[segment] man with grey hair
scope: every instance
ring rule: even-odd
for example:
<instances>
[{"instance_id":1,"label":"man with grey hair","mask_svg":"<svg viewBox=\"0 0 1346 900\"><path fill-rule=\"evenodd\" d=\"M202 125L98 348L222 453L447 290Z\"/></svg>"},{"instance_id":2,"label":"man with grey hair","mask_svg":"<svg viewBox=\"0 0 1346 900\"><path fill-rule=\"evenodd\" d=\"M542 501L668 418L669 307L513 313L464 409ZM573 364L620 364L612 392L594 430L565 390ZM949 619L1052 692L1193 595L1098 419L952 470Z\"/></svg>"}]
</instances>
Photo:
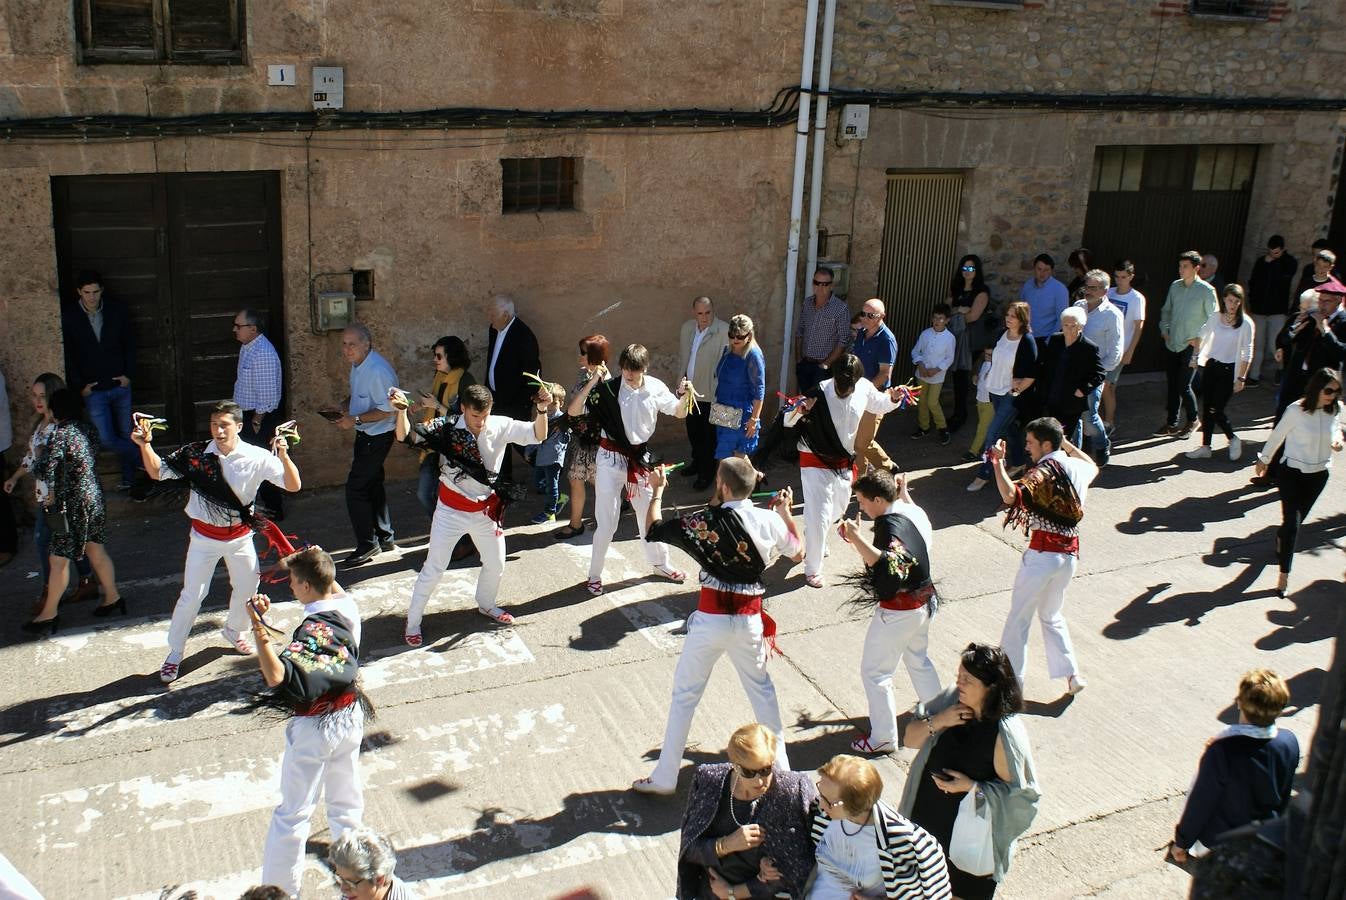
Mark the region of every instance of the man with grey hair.
<instances>
[{"instance_id":1,"label":"man with grey hair","mask_svg":"<svg viewBox=\"0 0 1346 900\"><path fill-rule=\"evenodd\" d=\"M709 486L715 477L716 465L715 455L717 431L709 421L710 406L715 397L718 380L718 364L728 344L728 324L716 316L711 297L698 295L691 303L693 317L682 324L680 339L680 373L691 382L695 390L702 398L686 416L686 429L692 456L691 464L680 470L684 477L695 477L694 489L702 490Z\"/></svg>"},{"instance_id":2,"label":"man with grey hair","mask_svg":"<svg viewBox=\"0 0 1346 900\"><path fill-rule=\"evenodd\" d=\"M233 336L241 344L232 399L243 411L244 418L240 435L245 442L260 447L269 447L277 425L282 421L282 370L279 355L262 330L262 318L255 309L242 309L233 317ZM267 517L275 521L283 520L283 492L270 482L264 482L258 491L257 502Z\"/></svg>"},{"instance_id":3,"label":"man with grey hair","mask_svg":"<svg viewBox=\"0 0 1346 900\"><path fill-rule=\"evenodd\" d=\"M516 314L515 300L509 295L501 293L491 298L485 306L489 324L485 369L481 382L489 388L494 399L493 414L528 421L533 419L531 399L537 389L530 381L527 374L540 374L540 356L538 342L532 331ZM512 475L512 452L507 449L500 470L500 476L509 479Z\"/></svg>"},{"instance_id":4,"label":"man with grey hair","mask_svg":"<svg viewBox=\"0 0 1346 900\"><path fill-rule=\"evenodd\" d=\"M1219 262L1214 254L1207 253L1202 255L1202 260L1198 272L1200 278L1212 286L1219 296L1226 284L1226 279L1218 274Z\"/></svg>"},{"instance_id":5,"label":"man with grey hair","mask_svg":"<svg viewBox=\"0 0 1346 900\"><path fill-rule=\"evenodd\" d=\"M344 896L351 895L364 883L368 883L373 891L368 895L381 900L412 900L416 895L406 884L395 876L396 856L393 846L387 837L365 826L344 831L334 840L328 851L327 864Z\"/></svg>"},{"instance_id":6,"label":"man with grey hair","mask_svg":"<svg viewBox=\"0 0 1346 900\"><path fill-rule=\"evenodd\" d=\"M1125 327L1124 314L1107 296L1112 281L1107 273L1099 269L1092 269L1085 274L1084 299L1076 302L1073 307L1086 313L1083 336L1098 346L1100 363L1105 373L1109 373L1121 365ZM1100 382L1087 396L1087 408L1083 420L1083 431L1089 444L1087 451L1092 451L1099 465L1106 465L1110 457L1110 440L1099 413L1099 409L1105 382ZM1084 446L1078 427L1070 439L1079 446Z\"/></svg>"},{"instance_id":7,"label":"man with grey hair","mask_svg":"<svg viewBox=\"0 0 1346 900\"><path fill-rule=\"evenodd\" d=\"M355 551L342 562L347 567L364 565L380 552L395 549L394 534L386 497L384 463L394 441L395 415L389 397L389 390L398 384L397 376L391 365L372 348L372 336L367 326L355 321L342 332L341 348L344 358L351 366L349 375L350 393L344 404L320 409L339 429L356 431L352 463L345 490L348 513L356 538Z\"/></svg>"}]
</instances>

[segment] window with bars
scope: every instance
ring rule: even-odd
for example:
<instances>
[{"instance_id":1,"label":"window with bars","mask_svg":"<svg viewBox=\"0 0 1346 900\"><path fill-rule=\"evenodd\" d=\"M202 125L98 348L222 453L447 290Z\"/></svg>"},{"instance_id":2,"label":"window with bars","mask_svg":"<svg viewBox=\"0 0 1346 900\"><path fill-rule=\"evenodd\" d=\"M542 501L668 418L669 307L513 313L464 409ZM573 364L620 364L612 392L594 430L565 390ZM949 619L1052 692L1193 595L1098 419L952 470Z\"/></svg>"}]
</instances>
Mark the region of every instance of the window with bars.
<instances>
[{"instance_id":1,"label":"window with bars","mask_svg":"<svg viewBox=\"0 0 1346 900\"><path fill-rule=\"evenodd\" d=\"M1274 0L1191 0L1190 10L1192 15L1203 16L1215 16L1258 19L1268 19Z\"/></svg>"},{"instance_id":2,"label":"window with bars","mask_svg":"<svg viewBox=\"0 0 1346 900\"><path fill-rule=\"evenodd\" d=\"M577 159L572 157L548 157L544 158L501 158L502 184L502 214L575 209L576 177Z\"/></svg>"},{"instance_id":3,"label":"window with bars","mask_svg":"<svg viewBox=\"0 0 1346 900\"><path fill-rule=\"evenodd\" d=\"M245 0L75 0L80 63L166 63L227 64L245 62Z\"/></svg>"}]
</instances>

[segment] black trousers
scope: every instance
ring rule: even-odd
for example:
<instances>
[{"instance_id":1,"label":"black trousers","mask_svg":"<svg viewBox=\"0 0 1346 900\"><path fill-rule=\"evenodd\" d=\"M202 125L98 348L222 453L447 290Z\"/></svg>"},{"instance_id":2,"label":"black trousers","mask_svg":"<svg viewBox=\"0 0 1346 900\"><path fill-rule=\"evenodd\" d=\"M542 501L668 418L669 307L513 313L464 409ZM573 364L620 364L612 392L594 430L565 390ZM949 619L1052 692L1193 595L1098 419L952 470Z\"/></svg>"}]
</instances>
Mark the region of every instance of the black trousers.
<instances>
[{"instance_id":1,"label":"black trousers","mask_svg":"<svg viewBox=\"0 0 1346 900\"><path fill-rule=\"evenodd\" d=\"M802 395L829 377L828 369L817 362L809 360L800 360L796 365L797 390Z\"/></svg>"},{"instance_id":2,"label":"black trousers","mask_svg":"<svg viewBox=\"0 0 1346 900\"><path fill-rule=\"evenodd\" d=\"M262 416L261 429L255 433L251 425L253 411L244 411L244 424L241 430L241 436L244 441L258 447L269 448L277 426L283 421L280 407ZM263 507L266 512L277 519L283 518L284 513L283 504L284 490L268 481L264 481L259 487L256 498L259 506Z\"/></svg>"},{"instance_id":3,"label":"black trousers","mask_svg":"<svg viewBox=\"0 0 1346 900\"><path fill-rule=\"evenodd\" d=\"M18 541L17 529L14 514L9 495L0 493L0 553L16 553ZM8 463L4 453L0 451L0 481L6 480L9 476Z\"/></svg>"},{"instance_id":4,"label":"black trousers","mask_svg":"<svg viewBox=\"0 0 1346 900\"><path fill-rule=\"evenodd\" d=\"M1189 345L1177 353L1165 349L1165 370L1167 382L1167 425L1176 426L1180 424L1180 412L1185 412L1188 422L1194 422L1197 418L1196 400L1192 385L1195 372L1189 367L1194 349Z\"/></svg>"},{"instance_id":5,"label":"black trousers","mask_svg":"<svg viewBox=\"0 0 1346 900\"><path fill-rule=\"evenodd\" d=\"M1283 462L1276 470L1282 513L1282 526L1277 530L1276 549L1280 572L1286 573L1290 572L1300 526L1306 518L1328 481L1329 471L1305 473Z\"/></svg>"},{"instance_id":6,"label":"black trousers","mask_svg":"<svg viewBox=\"0 0 1346 900\"><path fill-rule=\"evenodd\" d=\"M953 385L953 400L952 413L948 422L948 428L950 432L956 431L968 420L968 401L970 390L971 371L964 369L955 369L948 373L948 379Z\"/></svg>"},{"instance_id":7,"label":"black trousers","mask_svg":"<svg viewBox=\"0 0 1346 900\"><path fill-rule=\"evenodd\" d=\"M696 473L698 480L707 481L714 479L716 471L715 453L717 434L715 427L709 423L710 398L698 402L685 419L686 429L692 457L690 466Z\"/></svg>"},{"instance_id":8,"label":"black trousers","mask_svg":"<svg viewBox=\"0 0 1346 900\"><path fill-rule=\"evenodd\" d=\"M356 434L352 463L345 489L348 513L356 538L356 553L363 552L381 542L393 541L394 535L386 497L384 463L395 439L394 433L390 431L379 435Z\"/></svg>"},{"instance_id":9,"label":"black trousers","mask_svg":"<svg viewBox=\"0 0 1346 900\"><path fill-rule=\"evenodd\" d=\"M1203 445L1209 446L1212 440L1214 428L1218 424L1225 436L1231 439L1235 436L1226 412L1226 406L1233 394L1235 366L1231 363L1223 363L1209 359L1204 368L1202 399L1202 433Z\"/></svg>"}]
</instances>

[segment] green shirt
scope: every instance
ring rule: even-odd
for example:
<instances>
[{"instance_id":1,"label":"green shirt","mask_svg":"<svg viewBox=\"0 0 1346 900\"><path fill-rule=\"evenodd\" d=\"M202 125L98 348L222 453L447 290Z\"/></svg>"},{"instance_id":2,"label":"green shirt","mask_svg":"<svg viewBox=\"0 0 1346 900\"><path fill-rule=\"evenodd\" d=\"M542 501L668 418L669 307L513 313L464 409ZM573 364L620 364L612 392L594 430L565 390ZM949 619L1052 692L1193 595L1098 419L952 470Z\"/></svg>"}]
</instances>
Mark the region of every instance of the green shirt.
<instances>
[{"instance_id":1,"label":"green shirt","mask_svg":"<svg viewBox=\"0 0 1346 900\"><path fill-rule=\"evenodd\" d=\"M1218 311L1219 305L1214 287L1197 277L1189 287L1180 278L1171 283L1160 317L1160 331L1165 340L1165 347L1172 352L1181 352L1191 340L1199 339L1202 328L1207 320Z\"/></svg>"}]
</instances>

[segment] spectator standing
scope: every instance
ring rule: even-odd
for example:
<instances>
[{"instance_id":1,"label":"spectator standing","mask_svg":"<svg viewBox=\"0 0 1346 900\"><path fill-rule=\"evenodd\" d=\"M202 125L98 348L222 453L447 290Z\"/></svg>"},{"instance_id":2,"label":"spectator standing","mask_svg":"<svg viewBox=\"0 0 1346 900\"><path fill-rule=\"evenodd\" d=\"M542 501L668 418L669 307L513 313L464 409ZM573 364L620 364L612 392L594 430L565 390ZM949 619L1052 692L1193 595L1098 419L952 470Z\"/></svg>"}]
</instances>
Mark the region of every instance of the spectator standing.
<instances>
[{"instance_id":1,"label":"spectator standing","mask_svg":"<svg viewBox=\"0 0 1346 900\"><path fill-rule=\"evenodd\" d=\"M1054 277L1054 259L1044 252L1034 259L1034 275L1025 282L1019 294L1019 300L1028 304L1030 315L1029 331L1035 336L1040 350L1050 335L1057 331L1061 312L1070 305L1070 293L1065 284Z\"/></svg>"},{"instance_id":2,"label":"spectator standing","mask_svg":"<svg viewBox=\"0 0 1346 900\"><path fill-rule=\"evenodd\" d=\"M364 565L380 552L395 549L394 534L386 497L384 463L394 441L395 416L388 392L397 385L397 376L392 367L372 346L372 336L366 325L354 322L343 331L341 347L344 358L350 365L349 384L350 394L343 408L328 410L339 414L333 421L339 429L356 431L351 468L345 486L346 503L356 542L355 550L342 563L348 567Z\"/></svg>"},{"instance_id":3,"label":"spectator standing","mask_svg":"<svg viewBox=\"0 0 1346 900\"><path fill-rule=\"evenodd\" d=\"M17 551L18 537L16 523L7 490L0 498L0 568L8 565L13 559ZM9 474L6 456L13 442L13 432L9 398L4 374L0 371L0 480L8 481Z\"/></svg>"},{"instance_id":4,"label":"spectator standing","mask_svg":"<svg viewBox=\"0 0 1346 900\"><path fill-rule=\"evenodd\" d=\"M986 454L1002 437L1007 440L1012 467L1020 468L1026 464L1022 432L1017 422L1026 420L1037 407L1035 385L1038 375L1038 348L1029 329L1030 311L1027 303L1020 301L1008 305L1004 313L1005 329L997 341L992 352L992 364L987 376L988 392L993 408L993 414L981 452L981 463L974 479L965 489L970 492L980 491L993 476L993 468Z\"/></svg>"},{"instance_id":5,"label":"spectator standing","mask_svg":"<svg viewBox=\"0 0 1346 900\"><path fill-rule=\"evenodd\" d=\"M686 429L691 451L691 463L680 470L682 477L695 477L694 489L703 490L714 480L717 430L709 421L710 406L716 395L720 360L728 345L729 324L715 316L713 302L709 296L699 296L692 301L692 318L683 323L680 336L680 371L688 380L701 398L686 417Z\"/></svg>"},{"instance_id":6,"label":"spectator standing","mask_svg":"<svg viewBox=\"0 0 1346 900\"><path fill-rule=\"evenodd\" d=\"M1346 286L1332 277L1316 288L1316 304L1287 322L1278 341L1286 366L1277 404L1277 421L1286 408L1303 396L1305 387L1311 374L1322 367L1340 371L1346 363L1346 309L1341 305L1346 297Z\"/></svg>"},{"instance_id":7,"label":"spectator standing","mask_svg":"<svg viewBox=\"0 0 1346 900\"><path fill-rule=\"evenodd\" d=\"M1226 279L1219 273L1219 259L1213 254L1207 253L1202 255L1202 261L1199 270L1199 277L1215 288L1217 295L1222 292L1227 283Z\"/></svg>"},{"instance_id":8,"label":"spectator standing","mask_svg":"<svg viewBox=\"0 0 1346 900\"><path fill-rule=\"evenodd\" d=\"M953 387L953 406L947 429L955 434L968 418L968 398L971 374L981 365L982 350L994 344L996 324L994 310L990 309L990 293L983 274L983 265L979 255L969 254L962 258L951 280L949 299L951 310L949 329L956 338L955 358L949 372Z\"/></svg>"},{"instance_id":9,"label":"spectator standing","mask_svg":"<svg viewBox=\"0 0 1346 900\"><path fill-rule=\"evenodd\" d=\"M1102 383L1104 373L1098 346L1082 335L1087 316L1080 307L1071 307L1061 314L1061 330L1049 339L1039 361L1038 385L1041 389L1044 414L1058 420L1067 435L1074 436L1079 426L1081 417L1087 408L1089 394Z\"/></svg>"},{"instance_id":10,"label":"spectator standing","mask_svg":"<svg viewBox=\"0 0 1346 900\"><path fill-rule=\"evenodd\" d=\"M1224 729L1207 743L1169 850L1177 863L1186 863L1189 856L1202 856L1233 829L1280 816L1287 810L1300 757L1299 742L1292 731L1279 729L1274 722L1291 699L1288 685L1279 675L1268 669L1252 669L1241 677L1237 695L1238 723Z\"/></svg>"},{"instance_id":11,"label":"spectator standing","mask_svg":"<svg viewBox=\"0 0 1346 900\"><path fill-rule=\"evenodd\" d=\"M77 276L78 303L64 306L62 320L67 380L83 397L101 444L116 453L121 467L121 490L129 489L139 465L139 454L130 440L132 403L130 374L134 368L134 338L129 314L125 306L105 296L101 276L96 272L85 270Z\"/></svg>"},{"instance_id":12,"label":"spectator standing","mask_svg":"<svg viewBox=\"0 0 1346 900\"><path fill-rule=\"evenodd\" d=\"M1314 242L1310 260L1303 268L1295 292L1295 296L1301 295L1305 290L1316 289L1330 278L1340 280L1341 276L1336 267L1337 257L1335 251L1328 247L1326 240L1321 239Z\"/></svg>"},{"instance_id":13,"label":"spectator standing","mask_svg":"<svg viewBox=\"0 0 1346 900\"><path fill-rule=\"evenodd\" d=\"M1110 457L1110 437L1100 415L1101 404L1108 374L1121 367L1125 326L1124 313L1108 299L1110 280L1106 272L1094 268L1086 274L1084 286L1085 298L1075 304L1086 313L1084 336L1099 348L1099 360L1104 372L1104 379L1088 393L1083 432L1072 436L1072 440L1093 453L1100 465L1106 465Z\"/></svg>"},{"instance_id":14,"label":"spectator standing","mask_svg":"<svg viewBox=\"0 0 1346 900\"><path fill-rule=\"evenodd\" d=\"M1275 340L1285 322L1291 303L1290 289L1298 267L1297 259L1286 252L1284 238L1278 234L1268 238L1266 254L1255 261L1247 288L1247 310L1254 322L1254 340L1253 355L1247 379L1247 387L1258 387L1264 371L1264 362L1274 356ZM1277 380L1281 376L1277 366Z\"/></svg>"},{"instance_id":15,"label":"spectator standing","mask_svg":"<svg viewBox=\"0 0 1346 900\"><path fill-rule=\"evenodd\" d=\"M1154 432L1156 436L1188 437L1197 426L1196 400L1192 385L1195 370L1189 365L1200 343L1200 330L1209 318L1218 311L1218 301L1214 288L1197 276L1202 256L1192 249L1180 255L1178 261L1178 278L1171 283L1160 317L1160 331L1166 347L1167 417L1165 424ZM1186 424L1180 424L1180 416L1185 411L1187 419Z\"/></svg>"},{"instance_id":16,"label":"spectator standing","mask_svg":"<svg viewBox=\"0 0 1346 900\"><path fill-rule=\"evenodd\" d=\"M1244 314L1243 307L1244 294L1241 286L1232 284L1225 287L1221 296L1222 311L1212 316L1202 328L1200 348L1191 365L1204 367L1201 420L1202 424L1202 445L1186 453L1188 459L1210 458L1213 430L1218 424L1229 441L1229 458L1236 462L1241 456L1241 441L1235 434L1226 413L1226 407L1230 398L1244 389L1250 368L1255 340L1255 326L1251 317Z\"/></svg>"},{"instance_id":17,"label":"spectator standing","mask_svg":"<svg viewBox=\"0 0 1346 900\"><path fill-rule=\"evenodd\" d=\"M939 444L947 445L951 439L940 401L941 392L946 375L955 358L956 339L947 327L951 308L942 302L932 310L930 326L922 332L912 350L912 359L921 388L917 411L917 427L910 437L917 439L927 436L932 426L938 429Z\"/></svg>"},{"instance_id":18,"label":"spectator standing","mask_svg":"<svg viewBox=\"0 0 1346 900\"><path fill-rule=\"evenodd\" d=\"M1081 247L1071 251L1068 257L1068 264L1071 268L1073 276L1067 287L1067 290L1072 302L1080 298L1086 279L1087 272L1094 268L1092 261L1092 253L1086 248Z\"/></svg>"},{"instance_id":19,"label":"spectator standing","mask_svg":"<svg viewBox=\"0 0 1346 900\"><path fill-rule=\"evenodd\" d=\"M459 397L462 391L476 382L469 370L471 359L465 343L457 336L442 336L432 347L434 374L430 391L421 391L414 407L420 414L420 424L425 425L434 419L460 411ZM437 486L439 479L439 456L434 450L426 449L420 451L420 464L418 474L417 499L432 518L437 504Z\"/></svg>"},{"instance_id":20,"label":"spectator standing","mask_svg":"<svg viewBox=\"0 0 1346 900\"><path fill-rule=\"evenodd\" d=\"M887 391L891 385L891 375L897 352L897 342L894 334L886 324L886 309L881 299L873 298L866 301L861 312L861 324L854 334L853 353L860 360L865 378L869 380L881 391ZM873 467L893 472L898 468L878 442L877 432L884 415L866 411L861 419L856 438L856 455Z\"/></svg>"},{"instance_id":21,"label":"spectator standing","mask_svg":"<svg viewBox=\"0 0 1346 900\"><path fill-rule=\"evenodd\" d=\"M568 524L554 533L554 537L559 540L570 539L583 533L585 529L583 514L586 496L586 485L593 486L595 482L599 438L597 434L583 428L576 430L572 429L566 465L566 472L569 484L570 518ZM592 334L578 341L578 376L568 396L579 393L595 371L606 366L609 352L609 340L601 334Z\"/></svg>"},{"instance_id":22,"label":"spectator standing","mask_svg":"<svg viewBox=\"0 0 1346 900\"><path fill-rule=\"evenodd\" d=\"M277 352L262 330L260 313L246 308L234 315L233 336L241 343L233 399L243 412L242 440L254 446L269 448L277 426L282 422L282 400L283 386L281 361ZM271 482L263 482L257 496L259 512L276 521L284 520L283 491Z\"/></svg>"},{"instance_id":23,"label":"spectator standing","mask_svg":"<svg viewBox=\"0 0 1346 900\"><path fill-rule=\"evenodd\" d=\"M496 295L487 305L489 320L486 373L483 383L489 388L494 399L494 414L527 421L532 421L531 398L537 390L528 376L541 374L540 355L537 339L527 324L517 317L515 301L510 295ZM511 478L513 457L507 448L499 473L507 479Z\"/></svg>"},{"instance_id":24,"label":"spectator standing","mask_svg":"<svg viewBox=\"0 0 1346 900\"><path fill-rule=\"evenodd\" d=\"M1116 405L1116 387L1123 369L1130 364L1142 336L1146 319L1146 296L1134 288L1135 272L1134 263L1127 259L1119 260L1113 270L1114 286L1110 288L1107 295L1110 302L1123 312L1125 328L1123 338L1123 351L1120 363L1109 372L1103 386L1101 418L1110 438L1115 425Z\"/></svg>"},{"instance_id":25,"label":"spectator standing","mask_svg":"<svg viewBox=\"0 0 1346 900\"><path fill-rule=\"evenodd\" d=\"M560 491L561 473L571 434L567 421L566 406L566 391L559 383L549 384L551 401L546 411L547 427L547 436L538 447L534 462L536 477L543 487L544 508L533 520L533 524L553 522L568 497Z\"/></svg>"},{"instance_id":26,"label":"spectator standing","mask_svg":"<svg viewBox=\"0 0 1346 900\"><path fill-rule=\"evenodd\" d=\"M327 864L345 900L413 900L417 896L412 888L395 876L396 858L394 848L387 837L364 826L347 830L331 844L327 856Z\"/></svg>"},{"instance_id":27,"label":"spectator standing","mask_svg":"<svg viewBox=\"0 0 1346 900\"><path fill-rule=\"evenodd\" d=\"M804 394L827 378L831 365L845 353L851 340L851 317L848 306L832 292L834 271L826 267L819 267L812 276L812 297L802 305L801 316L794 336L797 388L800 394Z\"/></svg>"},{"instance_id":28,"label":"spectator standing","mask_svg":"<svg viewBox=\"0 0 1346 900\"><path fill-rule=\"evenodd\" d=\"M740 414L738 427L715 425L716 441L714 458L717 462L731 456L745 457L756 450L760 428L760 416L765 394L765 358L755 341L753 321L746 315L740 314L732 317L729 323L729 346L722 354L716 367L714 400L717 405L737 410ZM706 486L699 478L694 487L701 490Z\"/></svg>"},{"instance_id":29,"label":"spectator standing","mask_svg":"<svg viewBox=\"0 0 1346 900\"><path fill-rule=\"evenodd\" d=\"M989 428L994 417L994 407L991 401L988 385L993 356L993 348L987 347L982 352L982 361L974 380L976 391L975 396L978 416L977 427L968 449L963 456L963 462L979 462Z\"/></svg>"}]
</instances>

